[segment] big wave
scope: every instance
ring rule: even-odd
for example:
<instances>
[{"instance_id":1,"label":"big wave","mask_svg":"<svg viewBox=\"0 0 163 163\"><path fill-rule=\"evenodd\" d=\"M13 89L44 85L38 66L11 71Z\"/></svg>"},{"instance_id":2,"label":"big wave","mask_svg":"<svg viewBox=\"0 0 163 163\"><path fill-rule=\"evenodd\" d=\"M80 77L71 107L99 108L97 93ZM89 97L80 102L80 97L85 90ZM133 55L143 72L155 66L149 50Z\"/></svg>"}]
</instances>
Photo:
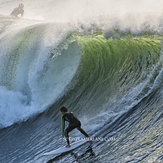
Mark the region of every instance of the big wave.
<instances>
[{"instance_id":1,"label":"big wave","mask_svg":"<svg viewBox=\"0 0 163 163\"><path fill-rule=\"evenodd\" d=\"M111 99L115 99L119 98L121 102L127 104L132 103L135 99L140 100L149 91L150 86L146 89L146 83L150 83L148 76L154 77L150 73L160 60L161 52L161 40L160 36L154 36L149 34L138 36L133 36L132 33L124 33L122 36L118 31L113 29L107 33L111 32L113 37L106 37L106 30L104 33L95 26L95 30L86 30L86 32L79 30L74 30L65 27L65 24L47 23L42 23L38 22L34 25L22 25L12 31L11 29L16 21L10 20L1 33L0 44L1 48L0 52L1 56L0 87L1 106L0 115L0 128L9 126L15 123L25 121L31 117L40 113L46 110L64 95L70 95L73 91L73 96L68 96L71 103L76 100L80 106L84 106L84 110L89 110L90 106L94 108L94 115L107 106L107 108L115 102L110 103ZM123 110L111 107L112 108L111 112L119 112ZM96 102L90 103L86 102L89 99ZM137 87L141 89L132 90Z\"/></svg>"}]
</instances>

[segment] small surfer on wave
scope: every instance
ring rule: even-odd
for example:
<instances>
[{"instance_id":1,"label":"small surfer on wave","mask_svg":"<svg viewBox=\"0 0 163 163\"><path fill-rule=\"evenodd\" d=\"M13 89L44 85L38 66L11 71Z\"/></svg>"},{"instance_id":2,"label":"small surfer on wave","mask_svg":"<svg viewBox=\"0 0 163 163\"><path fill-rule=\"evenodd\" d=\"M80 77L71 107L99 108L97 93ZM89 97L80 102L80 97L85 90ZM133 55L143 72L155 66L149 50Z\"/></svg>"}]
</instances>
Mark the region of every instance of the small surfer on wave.
<instances>
[{"instance_id":1,"label":"small surfer on wave","mask_svg":"<svg viewBox=\"0 0 163 163\"><path fill-rule=\"evenodd\" d=\"M22 3L20 3L18 7L17 7L11 12L10 16L18 17L18 15L21 15L22 18L24 14L24 4Z\"/></svg>"}]
</instances>

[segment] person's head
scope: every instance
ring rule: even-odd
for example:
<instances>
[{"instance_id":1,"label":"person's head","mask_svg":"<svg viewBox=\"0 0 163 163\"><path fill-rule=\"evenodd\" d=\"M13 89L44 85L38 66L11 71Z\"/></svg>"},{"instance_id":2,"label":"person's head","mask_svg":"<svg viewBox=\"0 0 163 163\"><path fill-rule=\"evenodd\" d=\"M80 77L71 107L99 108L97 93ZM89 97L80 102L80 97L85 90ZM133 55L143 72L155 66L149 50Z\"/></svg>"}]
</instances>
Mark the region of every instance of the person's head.
<instances>
[{"instance_id":1,"label":"person's head","mask_svg":"<svg viewBox=\"0 0 163 163\"><path fill-rule=\"evenodd\" d=\"M61 112L63 114L68 111L66 107L63 106L63 108L62 106L60 110Z\"/></svg>"},{"instance_id":2,"label":"person's head","mask_svg":"<svg viewBox=\"0 0 163 163\"><path fill-rule=\"evenodd\" d=\"M22 4L21 2L19 5L19 8L23 8L24 6L23 2Z\"/></svg>"}]
</instances>

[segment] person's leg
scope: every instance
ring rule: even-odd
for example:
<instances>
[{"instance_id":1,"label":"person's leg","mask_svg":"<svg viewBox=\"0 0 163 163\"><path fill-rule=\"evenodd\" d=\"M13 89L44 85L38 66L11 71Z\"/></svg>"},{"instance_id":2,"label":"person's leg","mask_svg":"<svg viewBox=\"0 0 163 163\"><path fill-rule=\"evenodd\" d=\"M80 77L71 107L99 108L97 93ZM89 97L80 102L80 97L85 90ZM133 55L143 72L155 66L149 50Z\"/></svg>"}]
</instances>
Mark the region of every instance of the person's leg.
<instances>
[{"instance_id":1,"label":"person's leg","mask_svg":"<svg viewBox=\"0 0 163 163\"><path fill-rule=\"evenodd\" d=\"M67 147L70 147L69 135L69 131L70 132L76 127L70 126L68 126L65 131L65 136L67 144Z\"/></svg>"},{"instance_id":2,"label":"person's leg","mask_svg":"<svg viewBox=\"0 0 163 163\"><path fill-rule=\"evenodd\" d=\"M68 147L70 145L69 138L69 133L66 129L65 132L65 136L67 144Z\"/></svg>"},{"instance_id":3,"label":"person's leg","mask_svg":"<svg viewBox=\"0 0 163 163\"><path fill-rule=\"evenodd\" d=\"M85 130L81 128L81 124L80 122L77 128L81 133L87 137L89 137L89 135L84 131Z\"/></svg>"}]
</instances>

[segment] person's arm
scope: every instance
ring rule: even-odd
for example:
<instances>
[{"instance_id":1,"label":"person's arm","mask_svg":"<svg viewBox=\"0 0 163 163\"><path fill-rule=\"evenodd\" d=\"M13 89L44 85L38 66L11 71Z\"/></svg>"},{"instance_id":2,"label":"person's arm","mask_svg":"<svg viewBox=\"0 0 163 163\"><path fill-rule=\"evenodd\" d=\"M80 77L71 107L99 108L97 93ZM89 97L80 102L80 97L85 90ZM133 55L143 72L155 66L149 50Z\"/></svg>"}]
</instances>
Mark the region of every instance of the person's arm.
<instances>
[{"instance_id":1,"label":"person's arm","mask_svg":"<svg viewBox=\"0 0 163 163\"><path fill-rule=\"evenodd\" d=\"M64 137L64 133L65 125L65 121L62 115L62 137Z\"/></svg>"}]
</instances>

